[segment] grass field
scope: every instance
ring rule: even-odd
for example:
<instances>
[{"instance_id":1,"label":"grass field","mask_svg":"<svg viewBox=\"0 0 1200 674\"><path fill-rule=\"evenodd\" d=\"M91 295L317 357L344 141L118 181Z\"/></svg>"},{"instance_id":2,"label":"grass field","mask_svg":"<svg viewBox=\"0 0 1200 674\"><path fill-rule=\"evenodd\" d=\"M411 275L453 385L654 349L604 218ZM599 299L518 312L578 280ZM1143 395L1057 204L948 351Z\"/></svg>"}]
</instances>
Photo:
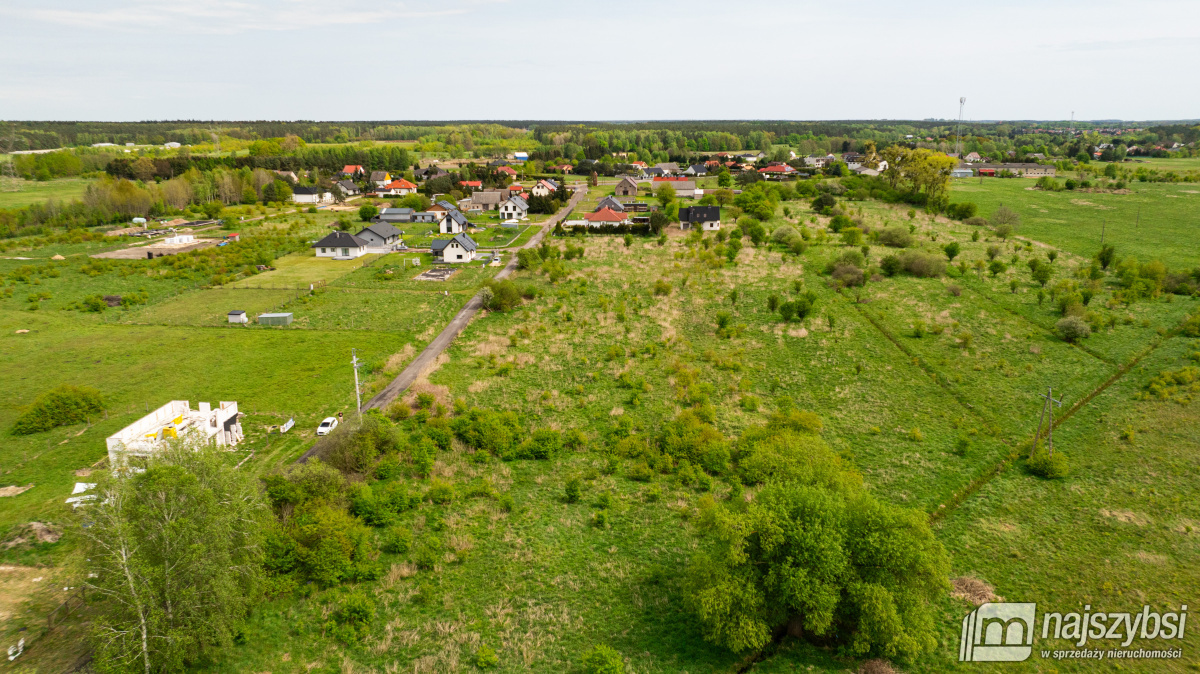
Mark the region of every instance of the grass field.
<instances>
[{"instance_id":1,"label":"grass field","mask_svg":"<svg viewBox=\"0 0 1200 674\"><path fill-rule=\"evenodd\" d=\"M1197 298L1165 295L1122 305L1111 273L1087 306L1103 327L1075 346L1056 336L1057 303L1040 300L1026 262L1058 252L1048 289L1086 269L1098 245L1085 227L1095 213L1126 213L1129 199L1144 200L1142 236L1107 226L1119 254L1161 259L1174 268L1197 265L1196 246L1188 186L1136 184L1130 195L1029 191L1024 179L955 185L953 201L974 200L986 216L1003 202L1023 215L1018 241L998 241L988 230L871 201L847 204L866 227L910 226L917 247L942 258L942 245L957 241L967 272L952 266L938 278L872 276L863 288L832 288L823 268L848 249L798 202L767 225L807 223L814 233L804 254L747 243L733 265L714 252L716 241L672 230L667 241L584 235L565 241L586 249L557 283L536 269L513 275L528 298L510 312L481 312L414 388L451 407L454 401L518 413L525 429L581 429L587 446L549 461L482 461L458 443L438 455L432 474L457 490L450 504L424 503L400 516L417 541L440 545L445 556L429 570L417 570L408 554L381 553L388 571L379 581L295 592L260 603L250 620L245 640L203 668L210 671L472 671L475 650L484 643L500 655L499 671L573 671L581 653L599 642L618 649L633 672L853 672L859 664L832 649L788 638L761 654L736 654L706 644L686 607L680 573L699 546L691 517L700 498L728 496L732 478L717 475L708 491L661 473L643 483L610 449L621 432L653 436L697 395L711 404L715 426L731 440L789 400L823 419L825 440L859 471L872 494L927 514L951 557L954 576L978 578L1010 601L1034 601L1056 610L1138 611L1145 602L1160 610L1188 602L1197 585L1198 403L1138 400L1151 378L1200 360L1200 340L1180 336L1176 328L1200 309ZM352 405L350 348L366 361L364 398L394 376L498 268L470 265L442 283L411 280L432 262L426 253L383 255L364 267L289 255L246 284L330 282L317 293L226 288L163 292L127 317L156 325L114 325L72 311L20 311L22 296L0 302L0 379L12 393L0 409L2 428L38 393L60 382L89 383L110 397L110 418L6 442L3 484L36 485L22 495L0 500L0 532L36 517L60 522L74 472L103 457L103 438L161 399L238 400L248 413L249 441L234 454L250 471L269 472L305 451L316 420ZM1016 456L1029 446L1047 386L1063 401L1054 443L1072 466L1066 479L1048 481L1028 475ZM903 668L914 672L998 670L999 666L957 663L958 629L971 604L948 595L939 604L938 651ZM369 637L347 646L334 640L324 626L333 607L354 589L371 595L379 607ZM247 309L276 302L297 317L292 329L230 327L220 322L232 301ZM770 296L794 299L807 291L817 298L811 315L787 324L766 307ZM1127 664L1141 671L1181 671L1200 662L1193 630L1178 661ZM59 563L73 544L0 554L0 561ZM1087 665L1036 658L1014 668L1020 671L1083 671ZM265 431L294 414L301 432L281 438ZM562 497L569 477L583 480L583 499L570 505ZM994 245L1007 270L975 272ZM897 251L868 244L868 264ZM608 502L609 524L592 526L600 502ZM325 223L288 216L307 233ZM77 273L73 283L113 283ZM422 492L427 481L398 477Z\"/></svg>"},{"instance_id":2,"label":"grass field","mask_svg":"<svg viewBox=\"0 0 1200 674\"><path fill-rule=\"evenodd\" d=\"M317 257L314 250L309 249L279 258L272 263L275 268L235 282L233 286L242 288L261 287L274 287L291 288L306 287L311 284L331 283L365 265L370 265L379 255L366 255L353 260L334 260L330 258Z\"/></svg>"},{"instance_id":3,"label":"grass field","mask_svg":"<svg viewBox=\"0 0 1200 674\"><path fill-rule=\"evenodd\" d=\"M90 180L79 178L62 178L44 182L20 180L15 183L20 187L18 191L0 191L0 208L19 208L53 199L66 202L82 197Z\"/></svg>"},{"instance_id":4,"label":"grass field","mask_svg":"<svg viewBox=\"0 0 1200 674\"><path fill-rule=\"evenodd\" d=\"M1004 203L1022 216L1021 236L1054 244L1079 255L1089 256L1099 250L1102 233L1105 242L1115 245L1121 255L1133 255L1142 260L1159 259L1171 268L1200 266L1200 185L1188 183L1129 183L1130 194L1075 191L1046 192L1031 189L1035 180L1026 179L959 179L953 187L953 201L975 201L982 215L988 216Z\"/></svg>"}]
</instances>

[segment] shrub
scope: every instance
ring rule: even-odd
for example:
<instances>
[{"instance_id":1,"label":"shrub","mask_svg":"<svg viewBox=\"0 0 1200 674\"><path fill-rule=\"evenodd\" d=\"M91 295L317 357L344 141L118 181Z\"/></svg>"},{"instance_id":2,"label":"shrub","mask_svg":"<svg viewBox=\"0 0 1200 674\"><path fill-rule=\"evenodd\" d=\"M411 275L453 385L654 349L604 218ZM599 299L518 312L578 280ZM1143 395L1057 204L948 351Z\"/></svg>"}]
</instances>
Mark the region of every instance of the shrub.
<instances>
[{"instance_id":1,"label":"shrub","mask_svg":"<svg viewBox=\"0 0 1200 674\"><path fill-rule=\"evenodd\" d=\"M625 666L621 655L615 650L605 645L597 645L584 654L581 660L581 666L582 674L625 674Z\"/></svg>"},{"instance_id":2,"label":"shrub","mask_svg":"<svg viewBox=\"0 0 1200 674\"><path fill-rule=\"evenodd\" d=\"M834 269L831 275L833 280L846 287L853 287L862 286L864 282L864 275L862 269L856 266L845 264L838 264Z\"/></svg>"},{"instance_id":3,"label":"shrub","mask_svg":"<svg viewBox=\"0 0 1200 674\"><path fill-rule=\"evenodd\" d=\"M800 235L794 227L784 224L772 231L771 238L773 242L788 245L794 239L799 239Z\"/></svg>"},{"instance_id":4,"label":"shrub","mask_svg":"<svg viewBox=\"0 0 1200 674\"><path fill-rule=\"evenodd\" d=\"M989 271L992 275L994 277L1001 273L1007 272L1007 264L998 259L993 259L988 266Z\"/></svg>"},{"instance_id":5,"label":"shrub","mask_svg":"<svg viewBox=\"0 0 1200 674\"><path fill-rule=\"evenodd\" d=\"M965 224L970 225L975 227L979 227L986 226L990 224L987 219L979 216L977 216L966 219Z\"/></svg>"},{"instance_id":6,"label":"shrub","mask_svg":"<svg viewBox=\"0 0 1200 674\"><path fill-rule=\"evenodd\" d=\"M956 242L952 242L942 247L949 261L953 261L954 258L957 257L961 250L960 244Z\"/></svg>"},{"instance_id":7,"label":"shrub","mask_svg":"<svg viewBox=\"0 0 1200 674\"><path fill-rule=\"evenodd\" d=\"M519 250L517 256L519 269L536 269L541 266L543 260L537 249L533 248L524 248Z\"/></svg>"},{"instance_id":8,"label":"shrub","mask_svg":"<svg viewBox=\"0 0 1200 674\"><path fill-rule=\"evenodd\" d=\"M835 233L839 233L843 229L848 228L852 226L852 221L848 216L842 215L834 215L828 224L828 228Z\"/></svg>"},{"instance_id":9,"label":"shrub","mask_svg":"<svg viewBox=\"0 0 1200 674\"><path fill-rule=\"evenodd\" d=\"M953 284L947 287L949 293L953 296L957 297L961 296L962 290L960 286Z\"/></svg>"},{"instance_id":10,"label":"shrub","mask_svg":"<svg viewBox=\"0 0 1200 674\"><path fill-rule=\"evenodd\" d=\"M399 525L394 525L385 530L381 538L381 549L385 552L397 554L404 554L408 552L412 544L412 535L411 531L408 527Z\"/></svg>"},{"instance_id":11,"label":"shrub","mask_svg":"<svg viewBox=\"0 0 1200 674\"><path fill-rule=\"evenodd\" d=\"M912 234L904 228L900 227L890 227L879 232L878 242L883 245L896 248L906 248L912 246L915 240Z\"/></svg>"},{"instance_id":12,"label":"shrub","mask_svg":"<svg viewBox=\"0 0 1200 674\"><path fill-rule=\"evenodd\" d=\"M904 270L911 275L924 278L932 278L940 276L945 272L947 262L942 257L916 250L907 250L900 253L899 260Z\"/></svg>"},{"instance_id":13,"label":"shrub","mask_svg":"<svg viewBox=\"0 0 1200 674\"><path fill-rule=\"evenodd\" d=\"M475 666L481 669L490 669L496 667L499 663L499 658L495 651L490 647L485 644L480 646L475 653L474 662Z\"/></svg>"},{"instance_id":14,"label":"shrub","mask_svg":"<svg viewBox=\"0 0 1200 674\"><path fill-rule=\"evenodd\" d=\"M19 416L13 426L12 431L13 435L26 435L46 431L58 427L87 421L92 416L104 411L104 403L99 391L91 388L68 385L61 385L39 395L28 410Z\"/></svg>"},{"instance_id":15,"label":"shrub","mask_svg":"<svg viewBox=\"0 0 1200 674\"><path fill-rule=\"evenodd\" d=\"M356 591L347 595L331 615L332 620L326 624L335 638L347 643L360 640L369 633L371 623L374 619L376 614L376 605L374 600L360 591Z\"/></svg>"},{"instance_id":16,"label":"shrub","mask_svg":"<svg viewBox=\"0 0 1200 674\"><path fill-rule=\"evenodd\" d=\"M631 480L642 482L649 482L653 480L655 472L646 462L637 462L630 466L626 471L626 477Z\"/></svg>"},{"instance_id":17,"label":"shrub","mask_svg":"<svg viewBox=\"0 0 1200 674\"><path fill-rule=\"evenodd\" d=\"M358 210L358 214L361 221L365 222L369 221L378 214L378 208L372 205L363 205Z\"/></svg>"},{"instance_id":18,"label":"shrub","mask_svg":"<svg viewBox=\"0 0 1200 674\"><path fill-rule=\"evenodd\" d=\"M564 489L564 500L568 503L576 503L580 500L582 491L582 480L578 477L571 477L567 482Z\"/></svg>"},{"instance_id":19,"label":"shrub","mask_svg":"<svg viewBox=\"0 0 1200 674\"><path fill-rule=\"evenodd\" d=\"M826 209L833 209L837 204L836 198L832 195L826 192L819 195L812 201L812 207L814 211L822 212Z\"/></svg>"},{"instance_id":20,"label":"shrub","mask_svg":"<svg viewBox=\"0 0 1200 674\"><path fill-rule=\"evenodd\" d=\"M1091 328L1085 320L1077 316L1067 316L1056 322L1056 331L1059 337L1068 343L1074 343L1091 335Z\"/></svg>"},{"instance_id":21,"label":"shrub","mask_svg":"<svg viewBox=\"0 0 1200 674\"><path fill-rule=\"evenodd\" d=\"M657 296L665 296L670 294L672 289L672 285L663 279L660 279L655 282L653 289L653 294Z\"/></svg>"},{"instance_id":22,"label":"shrub","mask_svg":"<svg viewBox=\"0 0 1200 674\"><path fill-rule=\"evenodd\" d=\"M1027 469L1033 474L1046 479L1058 479L1066 476L1069 471L1068 461L1060 451L1050 455L1045 451L1039 448L1027 462Z\"/></svg>"},{"instance_id":23,"label":"shrub","mask_svg":"<svg viewBox=\"0 0 1200 674\"><path fill-rule=\"evenodd\" d=\"M978 209L977 205L972 202L962 202L949 205L946 210L947 216L956 220L967 220L976 216Z\"/></svg>"},{"instance_id":24,"label":"shrub","mask_svg":"<svg viewBox=\"0 0 1200 674\"><path fill-rule=\"evenodd\" d=\"M897 255L888 255L883 258L880 263L880 267L886 276L893 276L903 269L903 264Z\"/></svg>"}]
</instances>

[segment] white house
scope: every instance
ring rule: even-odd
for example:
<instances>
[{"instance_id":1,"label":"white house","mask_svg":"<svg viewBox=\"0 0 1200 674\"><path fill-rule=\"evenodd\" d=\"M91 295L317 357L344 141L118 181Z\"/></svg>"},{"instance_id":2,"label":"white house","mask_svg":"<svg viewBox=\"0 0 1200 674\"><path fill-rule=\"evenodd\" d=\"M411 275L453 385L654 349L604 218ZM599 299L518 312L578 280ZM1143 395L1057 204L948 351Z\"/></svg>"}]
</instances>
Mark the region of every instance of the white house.
<instances>
[{"instance_id":1,"label":"white house","mask_svg":"<svg viewBox=\"0 0 1200 674\"><path fill-rule=\"evenodd\" d=\"M317 257L325 257L337 260L348 260L357 258L367 253L366 249L368 245L367 241L358 237L345 232L335 231L313 245Z\"/></svg>"},{"instance_id":2,"label":"white house","mask_svg":"<svg viewBox=\"0 0 1200 674\"><path fill-rule=\"evenodd\" d=\"M682 229L687 229L691 226L698 226L704 231L715 231L720 229L720 206L693 206L680 208L678 215Z\"/></svg>"},{"instance_id":3,"label":"white house","mask_svg":"<svg viewBox=\"0 0 1200 674\"><path fill-rule=\"evenodd\" d=\"M209 403L198 403L198 410L191 410L189 401L175 400L168 403L150 413L106 439L110 467L115 471L127 465L129 457L149 457L162 448L162 441L169 439L194 437L204 441L215 443L219 447L234 446L243 439L237 402L223 401L214 410Z\"/></svg>"},{"instance_id":4,"label":"white house","mask_svg":"<svg viewBox=\"0 0 1200 674\"><path fill-rule=\"evenodd\" d=\"M466 233L461 233L450 239L436 239L432 241L431 250L435 258L440 258L443 263L465 263L474 260L477 244Z\"/></svg>"},{"instance_id":5,"label":"white house","mask_svg":"<svg viewBox=\"0 0 1200 674\"><path fill-rule=\"evenodd\" d=\"M557 191L559 184L552 180L544 179L539 181L530 191L534 196L545 197L550 195Z\"/></svg>"},{"instance_id":6,"label":"white house","mask_svg":"<svg viewBox=\"0 0 1200 674\"><path fill-rule=\"evenodd\" d=\"M333 196L331 192L321 190L319 187L301 186L294 186L292 199L294 203L306 203L315 204L329 202L333 200Z\"/></svg>"},{"instance_id":7,"label":"white house","mask_svg":"<svg viewBox=\"0 0 1200 674\"><path fill-rule=\"evenodd\" d=\"M515 219L519 220L525 218L528 213L528 205L526 201L519 196L512 196L500 206L500 215L502 219Z\"/></svg>"},{"instance_id":8,"label":"white house","mask_svg":"<svg viewBox=\"0 0 1200 674\"><path fill-rule=\"evenodd\" d=\"M447 234L456 234L462 232L471 225L467 219L461 212L456 209L450 209L440 214L439 229L440 233Z\"/></svg>"}]
</instances>

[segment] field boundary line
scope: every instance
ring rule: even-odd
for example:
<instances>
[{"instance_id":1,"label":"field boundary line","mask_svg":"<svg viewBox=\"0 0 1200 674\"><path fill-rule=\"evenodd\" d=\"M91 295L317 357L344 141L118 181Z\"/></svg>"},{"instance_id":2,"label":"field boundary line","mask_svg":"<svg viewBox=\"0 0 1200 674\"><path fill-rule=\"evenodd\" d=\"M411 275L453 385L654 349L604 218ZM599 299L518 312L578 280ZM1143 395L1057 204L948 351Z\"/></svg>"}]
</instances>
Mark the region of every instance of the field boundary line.
<instances>
[{"instance_id":1,"label":"field boundary line","mask_svg":"<svg viewBox=\"0 0 1200 674\"><path fill-rule=\"evenodd\" d=\"M1119 366L1116 372L1079 400L1053 422L1053 428L1058 428L1072 417L1081 409L1131 370L1146 357L1150 355L1169 340L1180 334L1182 326L1191 316L1183 318L1178 326L1164 334L1158 336L1146 347L1125 364ZM1021 443L1014 447L1008 456L973 480L960 492L956 492L950 500L930 515L931 523L939 521L959 506L1024 454L1024 450L1032 447L1034 440L1029 440ZM1043 435L1048 434L1050 429L1048 427Z\"/></svg>"}]
</instances>

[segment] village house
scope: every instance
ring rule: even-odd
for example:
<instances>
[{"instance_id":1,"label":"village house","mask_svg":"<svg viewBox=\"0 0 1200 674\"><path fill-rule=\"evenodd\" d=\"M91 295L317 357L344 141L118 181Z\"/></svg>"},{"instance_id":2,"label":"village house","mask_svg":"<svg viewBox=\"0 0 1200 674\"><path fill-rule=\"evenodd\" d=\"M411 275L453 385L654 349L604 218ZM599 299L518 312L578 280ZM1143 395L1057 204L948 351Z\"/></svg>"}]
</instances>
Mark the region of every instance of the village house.
<instances>
[{"instance_id":1,"label":"village house","mask_svg":"<svg viewBox=\"0 0 1200 674\"><path fill-rule=\"evenodd\" d=\"M349 180L342 180L337 183L337 185L345 196L354 196L359 194L360 190L356 184Z\"/></svg>"},{"instance_id":2,"label":"village house","mask_svg":"<svg viewBox=\"0 0 1200 674\"><path fill-rule=\"evenodd\" d=\"M973 151L965 155L964 160L969 163L981 162L983 159L978 152Z\"/></svg>"},{"instance_id":3,"label":"village house","mask_svg":"<svg viewBox=\"0 0 1200 674\"><path fill-rule=\"evenodd\" d=\"M365 176L366 172L363 166L359 165L345 165L340 175L347 177L354 178Z\"/></svg>"},{"instance_id":4,"label":"village house","mask_svg":"<svg viewBox=\"0 0 1200 674\"><path fill-rule=\"evenodd\" d=\"M503 219L510 219L521 220L528 216L528 204L521 196L512 196L500 206L500 217Z\"/></svg>"},{"instance_id":5,"label":"village house","mask_svg":"<svg viewBox=\"0 0 1200 674\"><path fill-rule=\"evenodd\" d=\"M478 208L483 211L495 210L510 196L508 190L484 190L472 193L470 200L471 203L470 208Z\"/></svg>"},{"instance_id":6,"label":"village house","mask_svg":"<svg viewBox=\"0 0 1200 674\"><path fill-rule=\"evenodd\" d=\"M662 177L653 179L653 186L656 190L660 184L669 184L674 188L676 196L682 198L695 198L697 189L695 181L680 177Z\"/></svg>"},{"instance_id":7,"label":"village house","mask_svg":"<svg viewBox=\"0 0 1200 674\"><path fill-rule=\"evenodd\" d=\"M365 255L368 242L358 237L342 231L335 231L313 245L317 257L325 257L337 260L351 260Z\"/></svg>"},{"instance_id":8,"label":"village house","mask_svg":"<svg viewBox=\"0 0 1200 674\"><path fill-rule=\"evenodd\" d=\"M682 229L688 229L692 226L698 226L704 231L715 231L720 229L720 206L693 206L679 209L679 217Z\"/></svg>"},{"instance_id":9,"label":"village house","mask_svg":"<svg viewBox=\"0 0 1200 674\"><path fill-rule=\"evenodd\" d=\"M660 169L663 173L663 175L674 175L680 173L680 168L678 164L674 162L657 163L653 168Z\"/></svg>"},{"instance_id":10,"label":"village house","mask_svg":"<svg viewBox=\"0 0 1200 674\"><path fill-rule=\"evenodd\" d=\"M392 181L391 175L385 171L377 170L370 173L369 181L377 187L382 187Z\"/></svg>"},{"instance_id":11,"label":"village house","mask_svg":"<svg viewBox=\"0 0 1200 674\"><path fill-rule=\"evenodd\" d=\"M292 171L288 170L277 170L273 172L284 180L294 184L299 180L296 173Z\"/></svg>"},{"instance_id":12,"label":"village house","mask_svg":"<svg viewBox=\"0 0 1200 674\"><path fill-rule=\"evenodd\" d=\"M583 218L589 226L620 225L628 222L629 218L625 213L612 210L613 209L604 208L592 213L585 214Z\"/></svg>"},{"instance_id":13,"label":"village house","mask_svg":"<svg viewBox=\"0 0 1200 674\"><path fill-rule=\"evenodd\" d=\"M473 260L478 246L466 233L459 233L451 239L434 239L431 244L431 251L434 257L445 263L466 263Z\"/></svg>"},{"instance_id":14,"label":"village house","mask_svg":"<svg viewBox=\"0 0 1200 674\"><path fill-rule=\"evenodd\" d=\"M637 196L638 192L638 184L633 178L626 176L615 186L615 195L620 196Z\"/></svg>"},{"instance_id":15,"label":"village house","mask_svg":"<svg viewBox=\"0 0 1200 674\"><path fill-rule=\"evenodd\" d=\"M1054 165L1045 165L1034 163L984 163L968 167L975 170L976 175L983 176L994 176L1003 171L1008 171L1022 177L1042 177L1046 176L1053 177L1057 174Z\"/></svg>"},{"instance_id":16,"label":"village house","mask_svg":"<svg viewBox=\"0 0 1200 674\"><path fill-rule=\"evenodd\" d=\"M830 164L835 158L831 155L822 156L810 154L804 158L804 165L819 168L824 168Z\"/></svg>"},{"instance_id":17,"label":"village house","mask_svg":"<svg viewBox=\"0 0 1200 674\"><path fill-rule=\"evenodd\" d=\"M482 188L482 182L477 180L471 181L459 181L459 185L469 191Z\"/></svg>"},{"instance_id":18,"label":"village house","mask_svg":"<svg viewBox=\"0 0 1200 674\"><path fill-rule=\"evenodd\" d=\"M439 231L443 234L456 234L462 232L467 228L472 226L465 216L457 209L450 209L444 212L439 222Z\"/></svg>"},{"instance_id":19,"label":"village house","mask_svg":"<svg viewBox=\"0 0 1200 674\"><path fill-rule=\"evenodd\" d=\"M292 201L295 203L304 203L313 204L326 203L333 200L332 193L315 186L295 186L293 189Z\"/></svg>"},{"instance_id":20,"label":"village house","mask_svg":"<svg viewBox=\"0 0 1200 674\"><path fill-rule=\"evenodd\" d=\"M559 189L559 184L552 180L544 179L539 181L530 191L533 196L546 197L555 193Z\"/></svg>"},{"instance_id":21,"label":"village house","mask_svg":"<svg viewBox=\"0 0 1200 674\"><path fill-rule=\"evenodd\" d=\"M766 177L782 177L796 173L796 169L786 164L777 164L758 169L758 172L762 174Z\"/></svg>"},{"instance_id":22,"label":"village house","mask_svg":"<svg viewBox=\"0 0 1200 674\"><path fill-rule=\"evenodd\" d=\"M499 174L506 175L515 178L517 175L517 171L514 169L506 165L495 167L495 171Z\"/></svg>"},{"instance_id":23,"label":"village house","mask_svg":"<svg viewBox=\"0 0 1200 674\"><path fill-rule=\"evenodd\" d=\"M692 165L683 171L683 175L690 176L700 176L708 174L706 165Z\"/></svg>"},{"instance_id":24,"label":"village house","mask_svg":"<svg viewBox=\"0 0 1200 674\"><path fill-rule=\"evenodd\" d=\"M398 196L402 195L415 194L417 190L417 186L413 183L404 179L398 179L376 189L376 194L380 196Z\"/></svg>"},{"instance_id":25,"label":"village house","mask_svg":"<svg viewBox=\"0 0 1200 674\"><path fill-rule=\"evenodd\" d=\"M842 156L842 160L847 166L851 170L861 167L866 158L866 156L860 153L854 152L845 152Z\"/></svg>"},{"instance_id":26,"label":"village house","mask_svg":"<svg viewBox=\"0 0 1200 674\"><path fill-rule=\"evenodd\" d=\"M370 246L389 246L399 242L401 231L392 225L385 222L378 222L368 225L354 236L366 242Z\"/></svg>"},{"instance_id":27,"label":"village house","mask_svg":"<svg viewBox=\"0 0 1200 674\"><path fill-rule=\"evenodd\" d=\"M617 212L624 212L625 210L624 205L615 199L611 194L601 199L594 210L597 211L607 208Z\"/></svg>"}]
</instances>

